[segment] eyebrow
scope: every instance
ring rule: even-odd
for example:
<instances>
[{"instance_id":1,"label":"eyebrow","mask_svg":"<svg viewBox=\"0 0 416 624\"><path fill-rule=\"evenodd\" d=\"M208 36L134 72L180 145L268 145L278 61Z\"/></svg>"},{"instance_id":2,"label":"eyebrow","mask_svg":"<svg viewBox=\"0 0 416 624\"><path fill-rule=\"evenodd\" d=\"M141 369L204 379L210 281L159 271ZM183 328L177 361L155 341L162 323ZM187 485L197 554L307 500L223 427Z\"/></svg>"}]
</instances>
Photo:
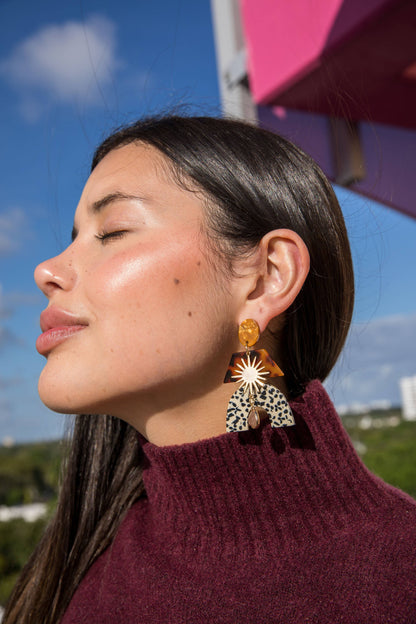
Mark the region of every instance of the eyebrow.
<instances>
[{"instance_id":1,"label":"eyebrow","mask_svg":"<svg viewBox=\"0 0 416 624\"><path fill-rule=\"evenodd\" d=\"M107 207L111 204L117 201L122 201L135 200L144 201L145 198L139 196L127 194L119 191L117 191L108 194L92 203L88 208L88 212L94 215L98 214ZM78 234L78 229L73 225L71 236L71 239L73 242Z\"/></svg>"}]
</instances>

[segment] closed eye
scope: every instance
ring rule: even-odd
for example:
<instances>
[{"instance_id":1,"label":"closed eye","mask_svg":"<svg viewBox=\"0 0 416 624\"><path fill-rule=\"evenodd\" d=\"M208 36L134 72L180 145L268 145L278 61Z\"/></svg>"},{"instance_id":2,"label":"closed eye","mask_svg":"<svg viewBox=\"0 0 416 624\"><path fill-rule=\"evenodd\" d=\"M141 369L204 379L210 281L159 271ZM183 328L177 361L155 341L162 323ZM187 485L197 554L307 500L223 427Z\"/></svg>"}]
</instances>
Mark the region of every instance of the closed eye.
<instances>
[{"instance_id":1,"label":"closed eye","mask_svg":"<svg viewBox=\"0 0 416 624\"><path fill-rule=\"evenodd\" d=\"M114 231L108 232L104 231L100 233L95 235L97 239L103 242L122 238L126 233L127 235L127 230L117 230L119 231Z\"/></svg>"}]
</instances>

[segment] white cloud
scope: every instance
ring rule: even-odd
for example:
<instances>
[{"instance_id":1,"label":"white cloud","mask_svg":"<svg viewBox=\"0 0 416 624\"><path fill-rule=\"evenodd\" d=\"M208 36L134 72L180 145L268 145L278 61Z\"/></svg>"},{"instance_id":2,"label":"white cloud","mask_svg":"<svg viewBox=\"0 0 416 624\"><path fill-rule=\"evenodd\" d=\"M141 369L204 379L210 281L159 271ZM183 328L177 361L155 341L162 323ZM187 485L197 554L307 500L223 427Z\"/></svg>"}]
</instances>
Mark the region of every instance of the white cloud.
<instances>
[{"instance_id":1,"label":"white cloud","mask_svg":"<svg viewBox=\"0 0 416 624\"><path fill-rule=\"evenodd\" d=\"M6 293L3 292L2 284L0 282L0 321L8 318L12 316L16 308L23 306L38 305L42 298L40 293L31 293L15 291Z\"/></svg>"},{"instance_id":2,"label":"white cloud","mask_svg":"<svg viewBox=\"0 0 416 624\"><path fill-rule=\"evenodd\" d=\"M8 347L19 345L20 347L22 343L14 333L7 328L0 326L0 351Z\"/></svg>"},{"instance_id":3,"label":"white cloud","mask_svg":"<svg viewBox=\"0 0 416 624\"><path fill-rule=\"evenodd\" d=\"M0 255L7 255L19 249L22 242L29 234L28 221L25 213L21 208L15 207L14 208L10 208L0 213Z\"/></svg>"},{"instance_id":4,"label":"white cloud","mask_svg":"<svg viewBox=\"0 0 416 624\"><path fill-rule=\"evenodd\" d=\"M368 404L375 400L386 399L396 404L400 403L399 379L404 376L416 374L416 314L406 316L400 315L383 318L372 321L367 324L355 324L352 328L343 353L334 370L325 384L337 404L346 404L350 405L355 402Z\"/></svg>"},{"instance_id":5,"label":"white cloud","mask_svg":"<svg viewBox=\"0 0 416 624\"><path fill-rule=\"evenodd\" d=\"M16 344L18 341L17 337L8 328L4 326L4 320L11 316L12 312L5 298L1 284L0 285L0 352L5 348Z\"/></svg>"},{"instance_id":6,"label":"white cloud","mask_svg":"<svg viewBox=\"0 0 416 624\"><path fill-rule=\"evenodd\" d=\"M14 386L18 386L22 384L22 378L17 376L11 377L1 377L0 375L0 392L4 390Z\"/></svg>"},{"instance_id":7,"label":"white cloud","mask_svg":"<svg viewBox=\"0 0 416 624\"><path fill-rule=\"evenodd\" d=\"M38 304L40 298L38 294L14 291L15 292L4 293L0 282L0 353L6 348L16 346L23 346L24 342L15 332L7 327L8 320L13 318L18 307ZM2 382L0 377L0 391L2 387Z\"/></svg>"},{"instance_id":8,"label":"white cloud","mask_svg":"<svg viewBox=\"0 0 416 624\"><path fill-rule=\"evenodd\" d=\"M10 55L0 63L0 71L23 95L21 109L27 117L37 117L42 109L39 94L65 102L75 102L89 105L99 103L102 99L102 88L111 82L113 73L120 64L116 57L115 27L111 21L102 16L91 16L84 22L69 21L63 24L46 26L17 45Z\"/></svg>"}]
</instances>

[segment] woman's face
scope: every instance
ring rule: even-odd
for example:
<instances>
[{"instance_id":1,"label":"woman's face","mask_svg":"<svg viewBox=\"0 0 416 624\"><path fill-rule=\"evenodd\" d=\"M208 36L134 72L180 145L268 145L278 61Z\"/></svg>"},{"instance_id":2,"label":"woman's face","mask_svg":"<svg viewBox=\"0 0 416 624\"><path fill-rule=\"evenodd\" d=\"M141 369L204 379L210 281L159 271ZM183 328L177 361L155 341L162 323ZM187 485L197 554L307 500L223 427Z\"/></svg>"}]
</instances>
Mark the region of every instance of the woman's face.
<instances>
[{"instance_id":1,"label":"woman's face","mask_svg":"<svg viewBox=\"0 0 416 624\"><path fill-rule=\"evenodd\" d=\"M131 144L112 151L99 163L87 182L75 214L73 242L62 254L39 265L35 272L36 283L50 301L41 318L42 333L37 342L38 351L48 359L39 380L39 393L45 404L57 411L72 413L107 413L129 419L134 411L151 404L162 410L182 401L186 394L203 395L221 382L230 354L235 346L236 308L238 297L234 296L232 279L229 283L215 266L219 261L208 248L203 230L202 199L198 194L181 189L170 177L164 157L152 147Z\"/></svg>"}]
</instances>

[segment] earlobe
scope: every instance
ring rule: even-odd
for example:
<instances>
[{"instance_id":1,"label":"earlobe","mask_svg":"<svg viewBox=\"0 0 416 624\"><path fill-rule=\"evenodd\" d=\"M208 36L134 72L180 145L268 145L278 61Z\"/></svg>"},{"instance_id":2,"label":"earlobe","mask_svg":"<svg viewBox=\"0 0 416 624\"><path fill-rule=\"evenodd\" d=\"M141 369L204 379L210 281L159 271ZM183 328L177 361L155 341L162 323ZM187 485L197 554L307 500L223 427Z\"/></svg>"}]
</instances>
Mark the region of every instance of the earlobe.
<instances>
[{"instance_id":1,"label":"earlobe","mask_svg":"<svg viewBox=\"0 0 416 624\"><path fill-rule=\"evenodd\" d=\"M280 229L268 233L262 240L257 250L258 279L255 288L249 293L243 314L247 317L254 318L259 323L261 331L265 330L270 320L286 311L296 298L304 283L309 271L310 261L308 249L301 237L292 230Z\"/></svg>"}]
</instances>

